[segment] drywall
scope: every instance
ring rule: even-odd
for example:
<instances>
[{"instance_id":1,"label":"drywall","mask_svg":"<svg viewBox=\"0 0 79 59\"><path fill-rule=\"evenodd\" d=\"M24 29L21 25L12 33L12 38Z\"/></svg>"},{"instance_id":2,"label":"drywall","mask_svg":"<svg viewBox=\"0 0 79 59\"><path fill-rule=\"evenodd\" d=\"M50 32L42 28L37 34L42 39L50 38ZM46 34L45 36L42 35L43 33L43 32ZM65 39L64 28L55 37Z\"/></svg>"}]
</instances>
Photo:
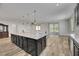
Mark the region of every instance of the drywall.
<instances>
[{"instance_id":1,"label":"drywall","mask_svg":"<svg viewBox=\"0 0 79 59\"><path fill-rule=\"evenodd\" d=\"M19 23L15 23L7 22L3 22L9 25L9 32L10 34L13 33L29 33L27 34L32 33L34 34L39 33L45 33L46 31L46 34L49 34L49 28L48 23L46 23L40 24L41 28L41 30L40 31L36 31L35 28L36 30L35 25L29 24L24 24L24 25ZM61 35L70 33L68 31L68 25L69 27L68 22L67 20L63 20L59 22L59 34ZM2 23L2 22L1 21L1 23ZM53 22L52 21L52 23L53 23ZM9 36L10 36L11 35L9 35Z\"/></svg>"},{"instance_id":2,"label":"drywall","mask_svg":"<svg viewBox=\"0 0 79 59\"><path fill-rule=\"evenodd\" d=\"M79 35L79 26L76 25L75 28L75 33Z\"/></svg>"},{"instance_id":3,"label":"drywall","mask_svg":"<svg viewBox=\"0 0 79 59\"><path fill-rule=\"evenodd\" d=\"M40 31L36 31L36 30L35 26L37 25L27 24L22 25L24 24L9 24L9 31L10 35L12 33L24 34L23 33L31 34L29 33L35 34L39 33L40 34L48 34L48 24L40 24L41 28L41 30Z\"/></svg>"},{"instance_id":4,"label":"drywall","mask_svg":"<svg viewBox=\"0 0 79 59\"><path fill-rule=\"evenodd\" d=\"M67 20L63 20L59 22L59 33L60 35L64 35L68 34L68 21Z\"/></svg>"}]
</instances>

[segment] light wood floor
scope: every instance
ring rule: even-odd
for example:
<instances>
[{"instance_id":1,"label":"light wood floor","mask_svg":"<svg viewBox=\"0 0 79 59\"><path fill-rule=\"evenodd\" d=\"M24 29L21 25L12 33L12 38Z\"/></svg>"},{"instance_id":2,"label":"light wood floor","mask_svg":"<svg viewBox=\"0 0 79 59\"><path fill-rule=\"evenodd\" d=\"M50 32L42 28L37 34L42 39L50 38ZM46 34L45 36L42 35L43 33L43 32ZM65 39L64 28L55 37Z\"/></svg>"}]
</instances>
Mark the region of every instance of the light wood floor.
<instances>
[{"instance_id":1,"label":"light wood floor","mask_svg":"<svg viewBox=\"0 0 79 59\"><path fill-rule=\"evenodd\" d=\"M60 37L56 36L52 36L48 38L47 41L47 46L45 50L41 53L41 55L48 56L70 56L69 44L68 46L69 42L68 44L68 37Z\"/></svg>"},{"instance_id":2,"label":"light wood floor","mask_svg":"<svg viewBox=\"0 0 79 59\"><path fill-rule=\"evenodd\" d=\"M24 51L15 45L16 44L11 43L10 38L3 38L5 39L0 39L0 56L28 56L29 54Z\"/></svg>"},{"instance_id":3,"label":"light wood floor","mask_svg":"<svg viewBox=\"0 0 79 59\"><path fill-rule=\"evenodd\" d=\"M70 56L70 54L68 42L68 37L60 37L56 36L52 36L48 38L47 41L47 47L46 47L44 51L43 49L43 52L39 55L42 56ZM11 43L10 38L3 38L5 39L0 39L0 56L29 56L31 55L21 49L15 45L16 44Z\"/></svg>"}]
</instances>

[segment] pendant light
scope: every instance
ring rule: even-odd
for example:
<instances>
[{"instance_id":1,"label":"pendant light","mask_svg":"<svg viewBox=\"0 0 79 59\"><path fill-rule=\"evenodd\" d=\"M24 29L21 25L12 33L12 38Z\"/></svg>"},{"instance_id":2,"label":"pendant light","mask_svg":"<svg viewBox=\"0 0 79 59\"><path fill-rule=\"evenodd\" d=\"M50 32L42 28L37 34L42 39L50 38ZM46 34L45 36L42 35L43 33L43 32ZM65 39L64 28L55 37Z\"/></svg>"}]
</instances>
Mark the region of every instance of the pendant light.
<instances>
[{"instance_id":1,"label":"pendant light","mask_svg":"<svg viewBox=\"0 0 79 59\"><path fill-rule=\"evenodd\" d=\"M33 20L32 25L37 25L36 20L36 10L33 11L34 15L34 16Z\"/></svg>"}]
</instances>

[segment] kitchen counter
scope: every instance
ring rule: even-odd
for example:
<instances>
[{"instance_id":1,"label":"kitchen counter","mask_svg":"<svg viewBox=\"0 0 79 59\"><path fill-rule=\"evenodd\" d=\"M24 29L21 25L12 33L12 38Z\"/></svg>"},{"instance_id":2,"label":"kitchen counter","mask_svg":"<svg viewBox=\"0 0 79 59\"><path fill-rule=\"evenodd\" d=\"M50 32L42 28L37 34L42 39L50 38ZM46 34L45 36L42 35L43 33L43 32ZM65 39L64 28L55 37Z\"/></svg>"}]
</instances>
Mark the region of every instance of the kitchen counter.
<instances>
[{"instance_id":1,"label":"kitchen counter","mask_svg":"<svg viewBox=\"0 0 79 59\"><path fill-rule=\"evenodd\" d=\"M70 34L70 37L79 44L79 36L75 34Z\"/></svg>"},{"instance_id":2,"label":"kitchen counter","mask_svg":"<svg viewBox=\"0 0 79 59\"><path fill-rule=\"evenodd\" d=\"M71 54L74 56L79 56L79 36L76 34L71 34L70 37L70 46Z\"/></svg>"},{"instance_id":3,"label":"kitchen counter","mask_svg":"<svg viewBox=\"0 0 79 59\"><path fill-rule=\"evenodd\" d=\"M13 33L15 34L11 34L11 39L12 43L16 44L16 45L25 51L33 56L37 56L41 54L41 52L45 49L46 45L46 35L44 34L37 34L39 33L35 34L17 34Z\"/></svg>"},{"instance_id":4,"label":"kitchen counter","mask_svg":"<svg viewBox=\"0 0 79 59\"><path fill-rule=\"evenodd\" d=\"M21 36L27 37L37 40L45 36L47 35L44 33L34 33L36 34L30 33L11 33L13 34Z\"/></svg>"}]
</instances>

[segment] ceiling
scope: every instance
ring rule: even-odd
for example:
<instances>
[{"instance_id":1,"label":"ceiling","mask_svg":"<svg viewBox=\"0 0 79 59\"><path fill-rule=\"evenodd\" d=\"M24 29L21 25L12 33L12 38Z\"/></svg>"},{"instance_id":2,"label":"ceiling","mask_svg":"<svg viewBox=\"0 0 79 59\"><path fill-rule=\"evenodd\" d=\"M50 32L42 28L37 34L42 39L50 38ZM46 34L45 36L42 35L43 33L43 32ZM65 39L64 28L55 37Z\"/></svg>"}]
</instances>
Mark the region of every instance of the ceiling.
<instances>
[{"instance_id":1,"label":"ceiling","mask_svg":"<svg viewBox=\"0 0 79 59\"><path fill-rule=\"evenodd\" d=\"M42 23L48 22L52 22L61 20L65 20L65 19L70 17L72 14L76 5L75 3L59 3L61 4L53 3L1 3L0 6L0 22L1 20L4 21L8 21L15 22L15 21L19 23L22 22L28 23L29 22L33 22L34 18L35 17L37 22ZM34 10L36 10L35 16L34 15Z\"/></svg>"}]
</instances>

